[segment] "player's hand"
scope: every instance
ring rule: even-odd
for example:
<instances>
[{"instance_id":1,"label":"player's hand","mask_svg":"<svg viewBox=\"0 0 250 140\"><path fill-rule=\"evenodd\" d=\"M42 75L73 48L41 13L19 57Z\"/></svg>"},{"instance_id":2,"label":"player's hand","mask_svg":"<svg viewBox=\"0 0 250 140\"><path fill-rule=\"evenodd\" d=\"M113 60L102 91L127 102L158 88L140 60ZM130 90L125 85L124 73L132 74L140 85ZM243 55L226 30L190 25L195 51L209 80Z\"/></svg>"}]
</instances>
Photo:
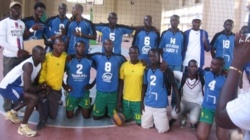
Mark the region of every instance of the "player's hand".
<instances>
[{"instance_id":1,"label":"player's hand","mask_svg":"<svg viewBox=\"0 0 250 140\"><path fill-rule=\"evenodd\" d=\"M92 84L88 84L83 88L86 90L92 89L91 88L95 85Z\"/></svg>"},{"instance_id":2,"label":"player's hand","mask_svg":"<svg viewBox=\"0 0 250 140\"><path fill-rule=\"evenodd\" d=\"M166 61L164 60L163 60L160 66L161 71L163 71L163 72L167 69L168 65Z\"/></svg>"},{"instance_id":3,"label":"player's hand","mask_svg":"<svg viewBox=\"0 0 250 140\"><path fill-rule=\"evenodd\" d=\"M82 34L80 30L78 28L75 33L74 31L74 35L78 37L81 37Z\"/></svg>"},{"instance_id":4,"label":"player's hand","mask_svg":"<svg viewBox=\"0 0 250 140\"><path fill-rule=\"evenodd\" d=\"M175 109L176 113L178 114L179 113L181 108L180 109L180 104L177 103Z\"/></svg>"},{"instance_id":5,"label":"player's hand","mask_svg":"<svg viewBox=\"0 0 250 140\"><path fill-rule=\"evenodd\" d=\"M30 55L29 52L28 52L25 50L20 49L19 51L18 49L17 56L20 57L24 57L24 58L29 56Z\"/></svg>"},{"instance_id":6,"label":"player's hand","mask_svg":"<svg viewBox=\"0 0 250 140\"><path fill-rule=\"evenodd\" d=\"M68 85L64 85L63 87L65 91L69 92L73 91L72 87Z\"/></svg>"},{"instance_id":7,"label":"player's hand","mask_svg":"<svg viewBox=\"0 0 250 140\"><path fill-rule=\"evenodd\" d=\"M61 31L62 35L66 35L66 31L64 27L59 28L61 29Z\"/></svg>"},{"instance_id":8,"label":"player's hand","mask_svg":"<svg viewBox=\"0 0 250 140\"><path fill-rule=\"evenodd\" d=\"M144 103L141 103L141 113L145 111L145 107Z\"/></svg>"},{"instance_id":9,"label":"player's hand","mask_svg":"<svg viewBox=\"0 0 250 140\"><path fill-rule=\"evenodd\" d=\"M121 112L122 107L121 102L118 101L117 103L116 110L117 112Z\"/></svg>"},{"instance_id":10,"label":"player's hand","mask_svg":"<svg viewBox=\"0 0 250 140\"><path fill-rule=\"evenodd\" d=\"M42 30L44 28L44 24L41 24L37 23L35 24L34 24L31 28L36 31L37 30Z\"/></svg>"}]
</instances>

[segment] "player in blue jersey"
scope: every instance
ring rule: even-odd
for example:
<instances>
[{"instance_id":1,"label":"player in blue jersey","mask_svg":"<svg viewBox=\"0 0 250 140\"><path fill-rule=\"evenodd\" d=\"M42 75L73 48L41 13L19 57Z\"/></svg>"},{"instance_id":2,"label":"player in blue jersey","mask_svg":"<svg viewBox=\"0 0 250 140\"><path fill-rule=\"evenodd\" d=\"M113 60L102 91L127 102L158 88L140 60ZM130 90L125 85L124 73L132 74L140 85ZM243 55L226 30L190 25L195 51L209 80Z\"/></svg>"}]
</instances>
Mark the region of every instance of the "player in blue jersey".
<instances>
[{"instance_id":1,"label":"player in blue jersey","mask_svg":"<svg viewBox=\"0 0 250 140\"><path fill-rule=\"evenodd\" d=\"M89 53L88 52L89 46L89 40L91 39L95 40L96 38L96 32L93 23L89 20L86 19L82 17L83 9L84 11L83 6L77 3L73 6L72 11L73 18L71 19L75 19L69 24L67 35L68 41L67 53L70 54L75 54L75 45L78 41L82 41L85 42L86 46L85 54Z\"/></svg>"},{"instance_id":2,"label":"player in blue jersey","mask_svg":"<svg viewBox=\"0 0 250 140\"><path fill-rule=\"evenodd\" d=\"M211 54L212 58L217 57L223 57L225 61L225 64L224 69L227 70L228 70L233 58L234 50L234 43L235 35L232 31L233 27L234 27L234 23L231 19L227 19L224 23L224 30L220 32L216 33L212 40L210 44L212 46L211 49Z\"/></svg>"},{"instance_id":3,"label":"player in blue jersey","mask_svg":"<svg viewBox=\"0 0 250 140\"><path fill-rule=\"evenodd\" d=\"M74 110L79 106L80 107L82 112L82 116L85 118L89 118L90 116L90 107L91 107L89 95L90 94L89 89L90 89L94 86L95 82L90 83L89 85L90 77L90 71L93 64L92 60L87 58L84 53L85 49L85 43L82 41L80 41L76 43L75 47L76 51L76 54L71 56L71 60L69 60L66 64L66 72L68 76L67 79L67 83L62 85L64 88L68 93L66 100L66 112L67 118L72 118L74 114Z\"/></svg>"},{"instance_id":4,"label":"player in blue jersey","mask_svg":"<svg viewBox=\"0 0 250 140\"><path fill-rule=\"evenodd\" d=\"M94 60L96 67L97 72L96 79L96 97L93 109L93 116L94 120L101 119L105 114L107 108L109 118L110 117L112 117L116 107L117 103L118 92L119 74L119 70L122 63L126 61L125 57L121 55L112 53L113 47L112 40L108 39L104 41L103 46L105 50L105 53L98 53L92 54L91 58Z\"/></svg>"},{"instance_id":5,"label":"player in blue jersey","mask_svg":"<svg viewBox=\"0 0 250 140\"><path fill-rule=\"evenodd\" d=\"M182 67L184 49L184 33L181 31L180 31L178 27L180 18L178 15L172 15L170 19L171 28L168 28L170 29L164 31L161 36L161 39L159 47L161 49L162 53L162 59L167 62L169 68L176 71L181 71Z\"/></svg>"},{"instance_id":6,"label":"player in blue jersey","mask_svg":"<svg viewBox=\"0 0 250 140\"><path fill-rule=\"evenodd\" d=\"M46 39L48 35L48 31L46 30L46 26L42 20L41 22L41 18L45 11L46 7L42 2L36 2L34 6L34 12L33 16L27 17L23 19L23 23L24 22L26 27L25 30L24 36L24 40L41 39Z\"/></svg>"},{"instance_id":7,"label":"player in blue jersey","mask_svg":"<svg viewBox=\"0 0 250 140\"><path fill-rule=\"evenodd\" d=\"M222 74L223 69L225 62L223 58L221 57L216 57L211 61L210 70L211 71L204 71L205 86L204 95L204 99L202 105L202 109L201 113L197 130L197 139L200 140L204 140L208 138L213 122L215 114L216 107L217 101L221 92L221 91L226 79ZM217 125L216 130L217 138L223 140L228 139L229 134L228 134L227 130L224 129Z\"/></svg>"},{"instance_id":8,"label":"player in blue jersey","mask_svg":"<svg viewBox=\"0 0 250 140\"><path fill-rule=\"evenodd\" d=\"M108 17L108 19L109 23L101 24L95 24L95 28L96 30L101 32L102 34L102 42L103 42L108 39L110 39L112 42L113 40L114 50L113 52L117 54L121 54L121 50L122 46L121 47L122 42L122 38L124 34L132 34L133 30L133 28L128 26L117 24L117 22L118 18L116 13L112 12L111 12ZM105 52L105 50L103 47L102 52Z\"/></svg>"},{"instance_id":9,"label":"player in blue jersey","mask_svg":"<svg viewBox=\"0 0 250 140\"><path fill-rule=\"evenodd\" d=\"M57 38L62 38L64 42L66 42L66 38L68 26L70 22L68 18L66 17L67 9L67 5L64 3L60 3L58 9L59 15L55 16L53 16L47 19L45 23L46 25L47 30L49 30L49 33L48 38L52 40L53 41Z\"/></svg>"},{"instance_id":10,"label":"player in blue jersey","mask_svg":"<svg viewBox=\"0 0 250 140\"><path fill-rule=\"evenodd\" d=\"M149 50L148 55L149 55L150 63L151 63L144 75L144 81L142 93L142 110L143 112L141 122L141 126L148 129L154 126L155 124L155 126L158 131L158 133L163 133L168 131L169 130L169 126L167 114L168 99L168 95L165 83L165 78L167 78L175 91L177 92L178 98L179 100L180 98L179 97L177 86L174 77L173 73L172 71L170 75L168 72L168 77L165 77L165 73L161 71L160 66L160 54L157 49L152 48L154 49ZM176 106L176 111L179 112L180 110L180 100L178 102Z\"/></svg>"},{"instance_id":11,"label":"player in blue jersey","mask_svg":"<svg viewBox=\"0 0 250 140\"><path fill-rule=\"evenodd\" d=\"M144 27L139 28L137 29L133 40L132 45L138 46L140 55L139 54L139 58L140 60L144 60L148 63L149 63L148 52L151 48L158 48L159 43L160 39L160 35L156 28L152 26L152 17L150 15L146 15L144 18Z\"/></svg>"}]
</instances>

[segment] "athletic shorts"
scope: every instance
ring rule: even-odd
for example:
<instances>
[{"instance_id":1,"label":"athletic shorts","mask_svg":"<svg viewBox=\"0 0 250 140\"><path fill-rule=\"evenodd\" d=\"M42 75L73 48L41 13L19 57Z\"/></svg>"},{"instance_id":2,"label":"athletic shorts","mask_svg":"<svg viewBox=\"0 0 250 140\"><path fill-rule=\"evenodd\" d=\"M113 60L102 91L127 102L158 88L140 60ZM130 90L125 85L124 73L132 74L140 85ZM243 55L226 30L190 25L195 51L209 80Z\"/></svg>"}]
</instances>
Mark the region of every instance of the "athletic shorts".
<instances>
[{"instance_id":1,"label":"athletic shorts","mask_svg":"<svg viewBox=\"0 0 250 140\"><path fill-rule=\"evenodd\" d=\"M93 115L99 117L104 116L106 112L107 110L108 112L108 116L110 117L114 116L113 115L116 111L117 99L118 93L114 92L110 93L108 93L97 91L96 94L96 98L94 104L93 111Z\"/></svg>"},{"instance_id":2,"label":"athletic shorts","mask_svg":"<svg viewBox=\"0 0 250 140\"><path fill-rule=\"evenodd\" d=\"M167 114L167 109L165 108L156 108L147 106L146 105L142 114L141 121L141 127L147 129L152 128L154 124L155 126L155 127L158 131L158 133L164 133L168 131L169 129L169 124Z\"/></svg>"},{"instance_id":3,"label":"athletic shorts","mask_svg":"<svg viewBox=\"0 0 250 140\"><path fill-rule=\"evenodd\" d=\"M214 120L215 115L215 111L209 109L203 108L202 109L199 121L202 122L208 123L208 124L212 125Z\"/></svg>"},{"instance_id":4,"label":"athletic shorts","mask_svg":"<svg viewBox=\"0 0 250 140\"><path fill-rule=\"evenodd\" d=\"M70 96L70 94L67 95L66 100L66 109L67 111L71 111L78 107L79 105L81 108L88 109L91 107L90 100L89 96L90 92L85 92L83 97L78 98Z\"/></svg>"},{"instance_id":5,"label":"athletic shorts","mask_svg":"<svg viewBox=\"0 0 250 140\"><path fill-rule=\"evenodd\" d=\"M19 100L23 100L24 93L23 92L23 87L11 85L8 85L6 89L4 89L0 88L0 93L3 97L13 101L16 102Z\"/></svg>"},{"instance_id":6,"label":"athletic shorts","mask_svg":"<svg viewBox=\"0 0 250 140\"><path fill-rule=\"evenodd\" d=\"M141 102L139 101L132 101L124 100L123 98L123 102L122 105L123 103L122 113L124 114L125 120L128 120L132 118L137 122L135 123L141 124Z\"/></svg>"}]
</instances>

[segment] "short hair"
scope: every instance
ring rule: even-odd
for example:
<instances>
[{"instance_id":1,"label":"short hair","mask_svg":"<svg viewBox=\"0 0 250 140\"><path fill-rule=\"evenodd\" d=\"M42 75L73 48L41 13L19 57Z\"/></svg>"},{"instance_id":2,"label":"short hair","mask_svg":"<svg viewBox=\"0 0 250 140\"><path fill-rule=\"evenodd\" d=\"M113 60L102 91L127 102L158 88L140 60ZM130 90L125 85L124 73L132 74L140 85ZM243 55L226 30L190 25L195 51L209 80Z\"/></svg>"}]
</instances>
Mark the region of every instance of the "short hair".
<instances>
[{"instance_id":1,"label":"short hair","mask_svg":"<svg viewBox=\"0 0 250 140\"><path fill-rule=\"evenodd\" d=\"M152 16L151 15L147 15L143 18L145 19L145 17L148 17L152 19Z\"/></svg>"},{"instance_id":2,"label":"short hair","mask_svg":"<svg viewBox=\"0 0 250 140\"><path fill-rule=\"evenodd\" d=\"M83 41L82 40L78 41L75 45L76 48L77 46L77 44L80 43L84 45L85 47L86 43Z\"/></svg>"},{"instance_id":3,"label":"short hair","mask_svg":"<svg viewBox=\"0 0 250 140\"><path fill-rule=\"evenodd\" d=\"M159 56L159 50L156 48L151 48L148 52L149 55L149 52L157 53Z\"/></svg>"},{"instance_id":4,"label":"short hair","mask_svg":"<svg viewBox=\"0 0 250 140\"><path fill-rule=\"evenodd\" d=\"M76 5L75 3L75 8L78 9L79 8L82 13L84 9L82 5L78 3Z\"/></svg>"},{"instance_id":5,"label":"short hair","mask_svg":"<svg viewBox=\"0 0 250 140\"><path fill-rule=\"evenodd\" d=\"M212 59L216 60L221 62L220 63L224 66L225 62L224 58L220 57L216 57Z\"/></svg>"},{"instance_id":6,"label":"short hair","mask_svg":"<svg viewBox=\"0 0 250 140\"><path fill-rule=\"evenodd\" d=\"M129 49L134 49L138 51L139 54L139 50L138 46L134 45L133 45L128 49L131 50Z\"/></svg>"},{"instance_id":7,"label":"short hair","mask_svg":"<svg viewBox=\"0 0 250 140\"><path fill-rule=\"evenodd\" d=\"M110 17L110 15L118 16L117 15L115 12L110 12L112 13L109 13L108 17Z\"/></svg>"},{"instance_id":8,"label":"short hair","mask_svg":"<svg viewBox=\"0 0 250 140\"><path fill-rule=\"evenodd\" d=\"M230 19L228 19L224 21L224 26L226 23L227 22L232 22L230 23L234 24L234 21Z\"/></svg>"},{"instance_id":9,"label":"short hair","mask_svg":"<svg viewBox=\"0 0 250 140\"><path fill-rule=\"evenodd\" d=\"M33 8L34 8L35 11L38 7L43 8L46 10L46 6L41 2L36 2Z\"/></svg>"},{"instance_id":10,"label":"short hair","mask_svg":"<svg viewBox=\"0 0 250 140\"><path fill-rule=\"evenodd\" d=\"M36 45L32 50L32 54L34 54L42 50L44 50L44 48L42 46L38 45Z\"/></svg>"},{"instance_id":11,"label":"short hair","mask_svg":"<svg viewBox=\"0 0 250 140\"><path fill-rule=\"evenodd\" d=\"M65 42L61 39L63 38L56 38L54 42L54 44L60 42Z\"/></svg>"},{"instance_id":12,"label":"short hair","mask_svg":"<svg viewBox=\"0 0 250 140\"><path fill-rule=\"evenodd\" d=\"M67 5L64 3L62 3L58 5L60 6L58 7L62 6L67 8Z\"/></svg>"},{"instance_id":13,"label":"short hair","mask_svg":"<svg viewBox=\"0 0 250 140\"><path fill-rule=\"evenodd\" d=\"M190 64L193 63L197 64L197 61L193 59L188 62L188 66L192 65Z\"/></svg>"},{"instance_id":14,"label":"short hair","mask_svg":"<svg viewBox=\"0 0 250 140\"><path fill-rule=\"evenodd\" d=\"M181 18L177 15L175 14L170 17L170 18L174 17L179 19Z\"/></svg>"}]
</instances>

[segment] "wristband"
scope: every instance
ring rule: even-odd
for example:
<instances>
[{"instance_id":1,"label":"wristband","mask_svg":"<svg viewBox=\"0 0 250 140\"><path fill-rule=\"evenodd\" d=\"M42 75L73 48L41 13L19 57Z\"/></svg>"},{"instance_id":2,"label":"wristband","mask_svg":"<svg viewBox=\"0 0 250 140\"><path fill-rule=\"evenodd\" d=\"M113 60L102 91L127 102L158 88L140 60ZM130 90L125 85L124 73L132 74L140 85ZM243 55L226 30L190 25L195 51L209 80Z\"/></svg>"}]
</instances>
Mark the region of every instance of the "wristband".
<instances>
[{"instance_id":1,"label":"wristband","mask_svg":"<svg viewBox=\"0 0 250 140\"><path fill-rule=\"evenodd\" d=\"M33 33L35 31L31 28L30 27L29 32Z\"/></svg>"},{"instance_id":2,"label":"wristband","mask_svg":"<svg viewBox=\"0 0 250 140\"><path fill-rule=\"evenodd\" d=\"M229 67L230 70L234 70L238 72L241 76L242 75L242 71L232 66Z\"/></svg>"}]
</instances>

